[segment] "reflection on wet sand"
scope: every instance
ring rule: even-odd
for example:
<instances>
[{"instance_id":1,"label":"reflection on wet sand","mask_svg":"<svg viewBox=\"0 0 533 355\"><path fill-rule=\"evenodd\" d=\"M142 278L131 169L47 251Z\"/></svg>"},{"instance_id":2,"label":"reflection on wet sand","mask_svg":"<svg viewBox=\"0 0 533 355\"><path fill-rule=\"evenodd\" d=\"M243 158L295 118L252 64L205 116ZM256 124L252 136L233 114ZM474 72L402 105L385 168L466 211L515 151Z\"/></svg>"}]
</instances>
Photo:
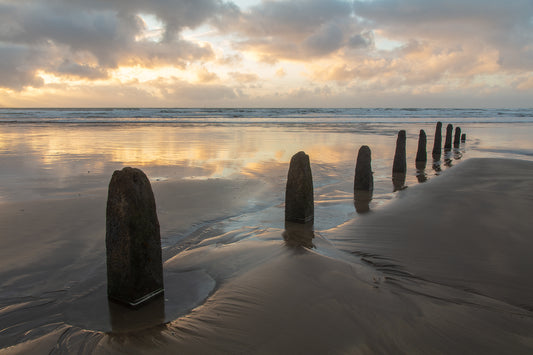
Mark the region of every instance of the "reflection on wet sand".
<instances>
[{"instance_id":1,"label":"reflection on wet sand","mask_svg":"<svg viewBox=\"0 0 533 355\"><path fill-rule=\"evenodd\" d=\"M301 247L310 248L314 248L315 246L313 243L314 235L314 231L313 222L302 223L298 223L287 221L285 221L285 230L282 235L288 247L297 248Z\"/></svg>"},{"instance_id":2,"label":"reflection on wet sand","mask_svg":"<svg viewBox=\"0 0 533 355\"><path fill-rule=\"evenodd\" d=\"M415 165L416 167L416 176L419 183L421 183L426 182L428 178L425 170L426 166L426 161L417 161Z\"/></svg>"},{"instance_id":3,"label":"reflection on wet sand","mask_svg":"<svg viewBox=\"0 0 533 355\"><path fill-rule=\"evenodd\" d=\"M163 294L160 295L152 299L141 307L135 308L128 307L110 300L108 304L109 315L111 324L112 333L123 333L150 328L151 327L165 323L165 299Z\"/></svg>"},{"instance_id":4,"label":"reflection on wet sand","mask_svg":"<svg viewBox=\"0 0 533 355\"><path fill-rule=\"evenodd\" d=\"M451 167L453 166L453 162L452 157L453 159L453 154L451 150L447 149L446 148L444 155L444 165L447 167Z\"/></svg>"},{"instance_id":5,"label":"reflection on wet sand","mask_svg":"<svg viewBox=\"0 0 533 355\"><path fill-rule=\"evenodd\" d=\"M454 148L453 151L453 156L454 160L458 160L462 159L463 155L462 151L458 148Z\"/></svg>"},{"instance_id":6,"label":"reflection on wet sand","mask_svg":"<svg viewBox=\"0 0 533 355\"><path fill-rule=\"evenodd\" d=\"M434 158L432 166L432 168L435 172L436 175L438 175L442 172L441 163L440 159L436 159Z\"/></svg>"}]
</instances>

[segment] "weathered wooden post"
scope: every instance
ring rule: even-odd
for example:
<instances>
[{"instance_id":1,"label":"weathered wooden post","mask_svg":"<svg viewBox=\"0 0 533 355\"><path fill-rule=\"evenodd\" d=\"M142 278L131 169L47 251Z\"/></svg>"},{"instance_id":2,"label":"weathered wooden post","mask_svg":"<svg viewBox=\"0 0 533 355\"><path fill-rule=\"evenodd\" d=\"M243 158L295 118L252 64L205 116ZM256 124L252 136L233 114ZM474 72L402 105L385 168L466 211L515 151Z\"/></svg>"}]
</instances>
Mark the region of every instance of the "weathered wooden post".
<instances>
[{"instance_id":1,"label":"weathered wooden post","mask_svg":"<svg viewBox=\"0 0 533 355\"><path fill-rule=\"evenodd\" d=\"M396 147L394 159L393 164L393 173L406 173L407 166L406 165L406 134L405 130L400 130L397 137Z\"/></svg>"},{"instance_id":2,"label":"weathered wooden post","mask_svg":"<svg viewBox=\"0 0 533 355\"><path fill-rule=\"evenodd\" d=\"M354 182L354 206L358 214L359 213L365 213L370 211L369 203L372 199L373 189L373 174L371 166L371 151L369 147L364 145L359 148L357 159Z\"/></svg>"},{"instance_id":3,"label":"weathered wooden post","mask_svg":"<svg viewBox=\"0 0 533 355\"><path fill-rule=\"evenodd\" d=\"M373 191L373 175L371 165L371 151L369 147L364 145L359 148L357 159L355 172L354 183L354 191L360 190L369 191Z\"/></svg>"},{"instance_id":4,"label":"weathered wooden post","mask_svg":"<svg viewBox=\"0 0 533 355\"><path fill-rule=\"evenodd\" d=\"M455 132L453 144L454 148L458 148L460 147L461 129L460 127L456 127L455 130Z\"/></svg>"},{"instance_id":5,"label":"weathered wooden post","mask_svg":"<svg viewBox=\"0 0 533 355\"><path fill-rule=\"evenodd\" d=\"M441 122L437 122L436 126L434 142L432 153L433 158L437 160L439 160L441 155L442 145L442 131L441 133L442 128L442 124Z\"/></svg>"},{"instance_id":6,"label":"weathered wooden post","mask_svg":"<svg viewBox=\"0 0 533 355\"><path fill-rule=\"evenodd\" d=\"M314 235L313 224L312 222L304 223L299 223L295 222L285 221L285 230L282 235L285 241L287 246L295 248L302 247L308 248L310 249L315 247L313 243Z\"/></svg>"},{"instance_id":7,"label":"weathered wooden post","mask_svg":"<svg viewBox=\"0 0 533 355\"><path fill-rule=\"evenodd\" d=\"M155 200L149 180L141 170L127 167L119 171L114 171L109 185L106 216L106 237L108 296L111 299L133 307L138 306L164 292L161 243L159 222L157 217Z\"/></svg>"},{"instance_id":8,"label":"weathered wooden post","mask_svg":"<svg viewBox=\"0 0 533 355\"><path fill-rule=\"evenodd\" d=\"M464 142L462 143L466 142L466 135L464 132L461 136L461 142Z\"/></svg>"},{"instance_id":9,"label":"weathered wooden post","mask_svg":"<svg viewBox=\"0 0 533 355\"><path fill-rule=\"evenodd\" d=\"M313 222L314 218L314 204L313 187L312 174L310 165L309 156L302 151L300 151L291 158L286 187L285 214L285 220L290 222L303 223Z\"/></svg>"},{"instance_id":10,"label":"weathered wooden post","mask_svg":"<svg viewBox=\"0 0 533 355\"><path fill-rule=\"evenodd\" d=\"M427 148L426 150L427 143L427 139L426 134L424 130L420 130L418 144L418 148L416 157L415 161L418 162L424 162L424 164L427 160Z\"/></svg>"},{"instance_id":11,"label":"weathered wooden post","mask_svg":"<svg viewBox=\"0 0 533 355\"><path fill-rule=\"evenodd\" d=\"M446 131L446 136L444 148L446 150L451 150L452 146L452 141L453 125L448 123Z\"/></svg>"},{"instance_id":12,"label":"weathered wooden post","mask_svg":"<svg viewBox=\"0 0 533 355\"><path fill-rule=\"evenodd\" d=\"M398 134L392 172L393 177L393 181L394 191L401 190L404 188L406 177L406 172L407 168L406 161L406 134L405 130L400 130Z\"/></svg>"}]
</instances>

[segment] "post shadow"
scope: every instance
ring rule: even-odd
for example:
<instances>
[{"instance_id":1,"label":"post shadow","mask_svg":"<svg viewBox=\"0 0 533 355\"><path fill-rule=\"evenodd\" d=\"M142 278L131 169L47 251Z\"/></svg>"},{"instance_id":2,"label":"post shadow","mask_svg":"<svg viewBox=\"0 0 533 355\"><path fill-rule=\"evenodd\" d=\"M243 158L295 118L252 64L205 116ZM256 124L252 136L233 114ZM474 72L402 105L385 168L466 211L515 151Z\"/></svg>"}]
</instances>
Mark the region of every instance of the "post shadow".
<instances>
[{"instance_id":1,"label":"post shadow","mask_svg":"<svg viewBox=\"0 0 533 355\"><path fill-rule=\"evenodd\" d=\"M442 148L442 122L438 121L436 125L435 135L433 148L432 153L433 159L436 160L440 160Z\"/></svg>"}]
</instances>

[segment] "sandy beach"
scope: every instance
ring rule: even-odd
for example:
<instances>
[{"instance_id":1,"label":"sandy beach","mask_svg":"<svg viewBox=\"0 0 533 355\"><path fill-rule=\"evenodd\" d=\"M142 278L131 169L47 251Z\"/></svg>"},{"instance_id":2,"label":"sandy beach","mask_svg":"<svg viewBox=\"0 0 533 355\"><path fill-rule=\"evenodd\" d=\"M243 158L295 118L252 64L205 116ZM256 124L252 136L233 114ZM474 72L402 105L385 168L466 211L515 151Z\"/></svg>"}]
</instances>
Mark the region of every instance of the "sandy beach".
<instances>
[{"instance_id":1,"label":"sandy beach","mask_svg":"<svg viewBox=\"0 0 533 355\"><path fill-rule=\"evenodd\" d=\"M311 125L271 125L69 124L4 124L0 128L3 139L0 148L0 329L0 354L55 353L114 354L177 353L364 353L530 353L532 349L532 284L529 280L531 242L528 218L533 209L532 172L529 139L533 125L464 124L469 140L423 168L415 167L416 141L421 127L428 132L428 148L433 142L434 123ZM149 176L156 201L163 255L164 296L135 311L107 301L105 226L107 190L112 172L125 166L139 167ZM284 223L284 194L290 157L300 149L310 155L314 189L314 231ZM371 146L374 189L367 213L358 213L354 204L353 185L356 152L363 143ZM390 173L398 129L407 131L407 171L404 188L396 191Z\"/></svg>"},{"instance_id":2,"label":"sandy beach","mask_svg":"<svg viewBox=\"0 0 533 355\"><path fill-rule=\"evenodd\" d=\"M533 162L501 159L469 159L438 178L402 191L394 201L335 228L314 233L312 249L290 246L283 238L283 229L248 227L227 232L205 230L201 241L192 239L178 250L165 252L165 299L151 304L141 315L109 304L105 294L105 263L103 255L105 189L89 197L42 202L28 207L22 204L2 204L2 235L13 236L2 244L2 306L0 316L2 322L1 353L247 353L448 353L452 352L527 353L533 350L533 298L533 284L529 278L532 229L527 220L533 207ZM260 196L262 190L251 184L233 183L223 180L153 185L166 235L190 223L186 215L175 216L190 200L167 197L190 193L190 199L216 197L213 202L186 213L207 215L216 220L219 205L234 201L229 208L237 211L242 208L243 196ZM46 233L45 225L56 228L54 233ZM34 248L23 247L33 239Z\"/></svg>"}]
</instances>

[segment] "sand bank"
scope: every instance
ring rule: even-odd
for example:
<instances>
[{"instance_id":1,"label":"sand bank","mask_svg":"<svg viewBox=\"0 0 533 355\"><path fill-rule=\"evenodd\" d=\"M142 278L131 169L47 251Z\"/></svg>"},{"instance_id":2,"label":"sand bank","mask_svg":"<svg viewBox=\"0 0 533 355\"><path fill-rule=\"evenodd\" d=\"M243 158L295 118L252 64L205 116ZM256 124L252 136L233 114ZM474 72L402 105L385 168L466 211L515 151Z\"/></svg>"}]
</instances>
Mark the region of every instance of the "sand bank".
<instances>
[{"instance_id":1,"label":"sand bank","mask_svg":"<svg viewBox=\"0 0 533 355\"><path fill-rule=\"evenodd\" d=\"M213 234L209 238L193 241L164 263L165 275L179 275L167 282L169 296L179 298L178 293L191 289L210 294L206 301L191 312L162 325L131 332L105 332L74 324L63 314L65 307L76 305L66 288L60 290L63 295L51 295L51 286L40 286L40 293L28 298L12 293L9 299L3 297L12 287L3 287L0 315L3 343L1 353L48 352L117 353L201 353L355 353L530 353L533 349L533 314L530 308L533 283L529 279L532 228L527 224L533 205L533 163L507 160L479 160L471 159L424 184L401 191L397 199L388 205L336 228L315 234L313 241L315 248L289 247L283 238L283 230L254 226ZM91 303L91 292L95 300L106 281L94 275L94 290L84 292L85 308L100 309L86 314L87 319L104 314L114 315L101 303ZM167 320L167 303L179 302L172 299L166 301L162 313ZM12 269L12 285L18 285ZM30 287L25 281L19 287Z\"/></svg>"},{"instance_id":2,"label":"sand bank","mask_svg":"<svg viewBox=\"0 0 533 355\"><path fill-rule=\"evenodd\" d=\"M428 280L461 288L511 303L533 311L533 281L528 275L528 270L533 270L531 255L533 251L533 227L531 223L531 214L533 210L533 163L527 161L498 159L472 159L446 172L443 177L401 192L395 202L375 212L361 217L327 234L339 248L364 256L365 260L387 271L394 272L405 271Z\"/></svg>"}]
</instances>

